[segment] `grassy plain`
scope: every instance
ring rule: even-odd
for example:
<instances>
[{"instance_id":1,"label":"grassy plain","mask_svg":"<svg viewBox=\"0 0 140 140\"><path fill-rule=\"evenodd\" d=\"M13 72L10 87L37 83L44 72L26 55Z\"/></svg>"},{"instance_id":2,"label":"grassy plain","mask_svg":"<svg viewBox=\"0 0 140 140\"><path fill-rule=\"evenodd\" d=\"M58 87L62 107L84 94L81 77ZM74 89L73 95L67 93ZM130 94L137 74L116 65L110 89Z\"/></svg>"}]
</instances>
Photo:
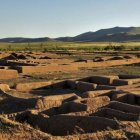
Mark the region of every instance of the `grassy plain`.
<instances>
[{"instance_id":1,"label":"grassy plain","mask_svg":"<svg viewBox=\"0 0 140 140\"><path fill-rule=\"evenodd\" d=\"M84 51L88 52L95 51L114 50L118 51L125 50L135 51L140 50L140 42L125 42L119 43L113 42L109 43L111 42L58 42L54 41L56 42L49 42L31 43L0 43L0 51L53 51L57 50L70 51L70 50L77 51Z\"/></svg>"}]
</instances>

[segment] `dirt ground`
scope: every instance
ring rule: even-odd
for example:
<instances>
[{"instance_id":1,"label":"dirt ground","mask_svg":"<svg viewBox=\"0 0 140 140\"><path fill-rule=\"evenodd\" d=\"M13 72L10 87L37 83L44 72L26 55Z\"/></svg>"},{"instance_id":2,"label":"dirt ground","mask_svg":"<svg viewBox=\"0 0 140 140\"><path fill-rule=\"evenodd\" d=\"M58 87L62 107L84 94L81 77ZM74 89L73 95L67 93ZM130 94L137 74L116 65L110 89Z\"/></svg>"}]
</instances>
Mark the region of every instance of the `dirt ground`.
<instances>
[{"instance_id":1,"label":"dirt ground","mask_svg":"<svg viewBox=\"0 0 140 140\"><path fill-rule=\"evenodd\" d=\"M1 75L0 80L0 139L5 140L16 140L20 139L33 140L79 140L94 139L98 140L107 139L133 140L140 139L140 70L140 59L137 52L106 52L102 53L96 52L92 53L76 52L72 53L56 52L51 53L51 52L46 53L40 52L7 52L0 54L0 71Z\"/></svg>"}]
</instances>

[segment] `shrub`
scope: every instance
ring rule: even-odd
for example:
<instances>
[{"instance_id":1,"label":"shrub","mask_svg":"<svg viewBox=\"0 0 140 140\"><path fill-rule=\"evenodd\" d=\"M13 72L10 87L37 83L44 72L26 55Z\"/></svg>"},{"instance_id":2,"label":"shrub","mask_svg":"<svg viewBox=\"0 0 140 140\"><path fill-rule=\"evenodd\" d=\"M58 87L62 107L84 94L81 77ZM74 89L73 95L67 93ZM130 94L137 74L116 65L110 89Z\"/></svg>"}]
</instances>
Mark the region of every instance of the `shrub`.
<instances>
[{"instance_id":1,"label":"shrub","mask_svg":"<svg viewBox=\"0 0 140 140\"><path fill-rule=\"evenodd\" d=\"M108 46L103 49L107 51L109 50L113 50L115 48L112 46Z\"/></svg>"},{"instance_id":2,"label":"shrub","mask_svg":"<svg viewBox=\"0 0 140 140\"><path fill-rule=\"evenodd\" d=\"M117 51L121 51L126 49L125 46L121 45L122 46L114 46L114 50Z\"/></svg>"},{"instance_id":3,"label":"shrub","mask_svg":"<svg viewBox=\"0 0 140 140\"><path fill-rule=\"evenodd\" d=\"M139 51L140 49L140 47L135 47L130 50L134 51Z\"/></svg>"},{"instance_id":4,"label":"shrub","mask_svg":"<svg viewBox=\"0 0 140 140\"><path fill-rule=\"evenodd\" d=\"M104 48L104 50L108 50L121 51L126 49L125 46L121 45L122 46L114 46L110 45L112 46L108 46Z\"/></svg>"}]
</instances>

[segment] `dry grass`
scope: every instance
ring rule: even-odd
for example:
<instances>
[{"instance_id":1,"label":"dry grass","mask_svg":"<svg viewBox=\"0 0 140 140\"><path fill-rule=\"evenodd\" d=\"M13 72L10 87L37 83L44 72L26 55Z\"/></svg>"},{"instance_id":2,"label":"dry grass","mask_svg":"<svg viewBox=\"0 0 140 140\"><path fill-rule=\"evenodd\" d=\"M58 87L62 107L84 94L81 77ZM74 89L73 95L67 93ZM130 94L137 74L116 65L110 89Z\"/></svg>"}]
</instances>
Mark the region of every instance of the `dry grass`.
<instances>
[{"instance_id":1,"label":"dry grass","mask_svg":"<svg viewBox=\"0 0 140 140\"><path fill-rule=\"evenodd\" d=\"M0 50L3 51L38 51L57 50L62 50L66 51L73 50L77 50L92 51L103 50L105 47L110 46L124 46L126 50L127 49L131 49L136 50L133 48L138 47L140 47L140 42L122 42L124 43L118 42L111 42L113 43L107 42L83 42L79 43L75 42L42 42L38 43L0 43Z\"/></svg>"},{"instance_id":2,"label":"dry grass","mask_svg":"<svg viewBox=\"0 0 140 140\"><path fill-rule=\"evenodd\" d=\"M0 117L0 140L42 140L49 139L49 135L47 135L47 134L40 131L32 128L28 125L27 124L23 124L17 123L13 121L11 121L2 117Z\"/></svg>"}]
</instances>

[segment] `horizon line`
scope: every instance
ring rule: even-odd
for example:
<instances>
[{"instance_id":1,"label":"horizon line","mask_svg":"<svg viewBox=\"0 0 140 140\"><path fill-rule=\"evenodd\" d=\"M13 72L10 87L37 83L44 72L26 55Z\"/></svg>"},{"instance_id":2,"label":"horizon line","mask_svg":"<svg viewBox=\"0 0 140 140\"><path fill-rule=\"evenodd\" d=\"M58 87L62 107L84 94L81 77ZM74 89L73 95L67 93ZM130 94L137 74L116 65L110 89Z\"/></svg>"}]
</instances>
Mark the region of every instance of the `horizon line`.
<instances>
[{"instance_id":1,"label":"horizon line","mask_svg":"<svg viewBox=\"0 0 140 140\"><path fill-rule=\"evenodd\" d=\"M43 36L38 37L40 36L36 37L31 36L33 37L25 36L16 36L10 37L12 36L8 37L10 36L6 37L0 37L0 39L13 38L26 38L33 39L37 38L35 39L40 38L48 38L53 39L67 37L74 37L79 35L82 34L90 32L96 32L100 30L108 29L117 28L139 28L140 26L112 26L114 27L102 28L98 29L94 31L86 31L82 33L76 34L78 35L68 36L59 36L55 37Z\"/></svg>"}]
</instances>

